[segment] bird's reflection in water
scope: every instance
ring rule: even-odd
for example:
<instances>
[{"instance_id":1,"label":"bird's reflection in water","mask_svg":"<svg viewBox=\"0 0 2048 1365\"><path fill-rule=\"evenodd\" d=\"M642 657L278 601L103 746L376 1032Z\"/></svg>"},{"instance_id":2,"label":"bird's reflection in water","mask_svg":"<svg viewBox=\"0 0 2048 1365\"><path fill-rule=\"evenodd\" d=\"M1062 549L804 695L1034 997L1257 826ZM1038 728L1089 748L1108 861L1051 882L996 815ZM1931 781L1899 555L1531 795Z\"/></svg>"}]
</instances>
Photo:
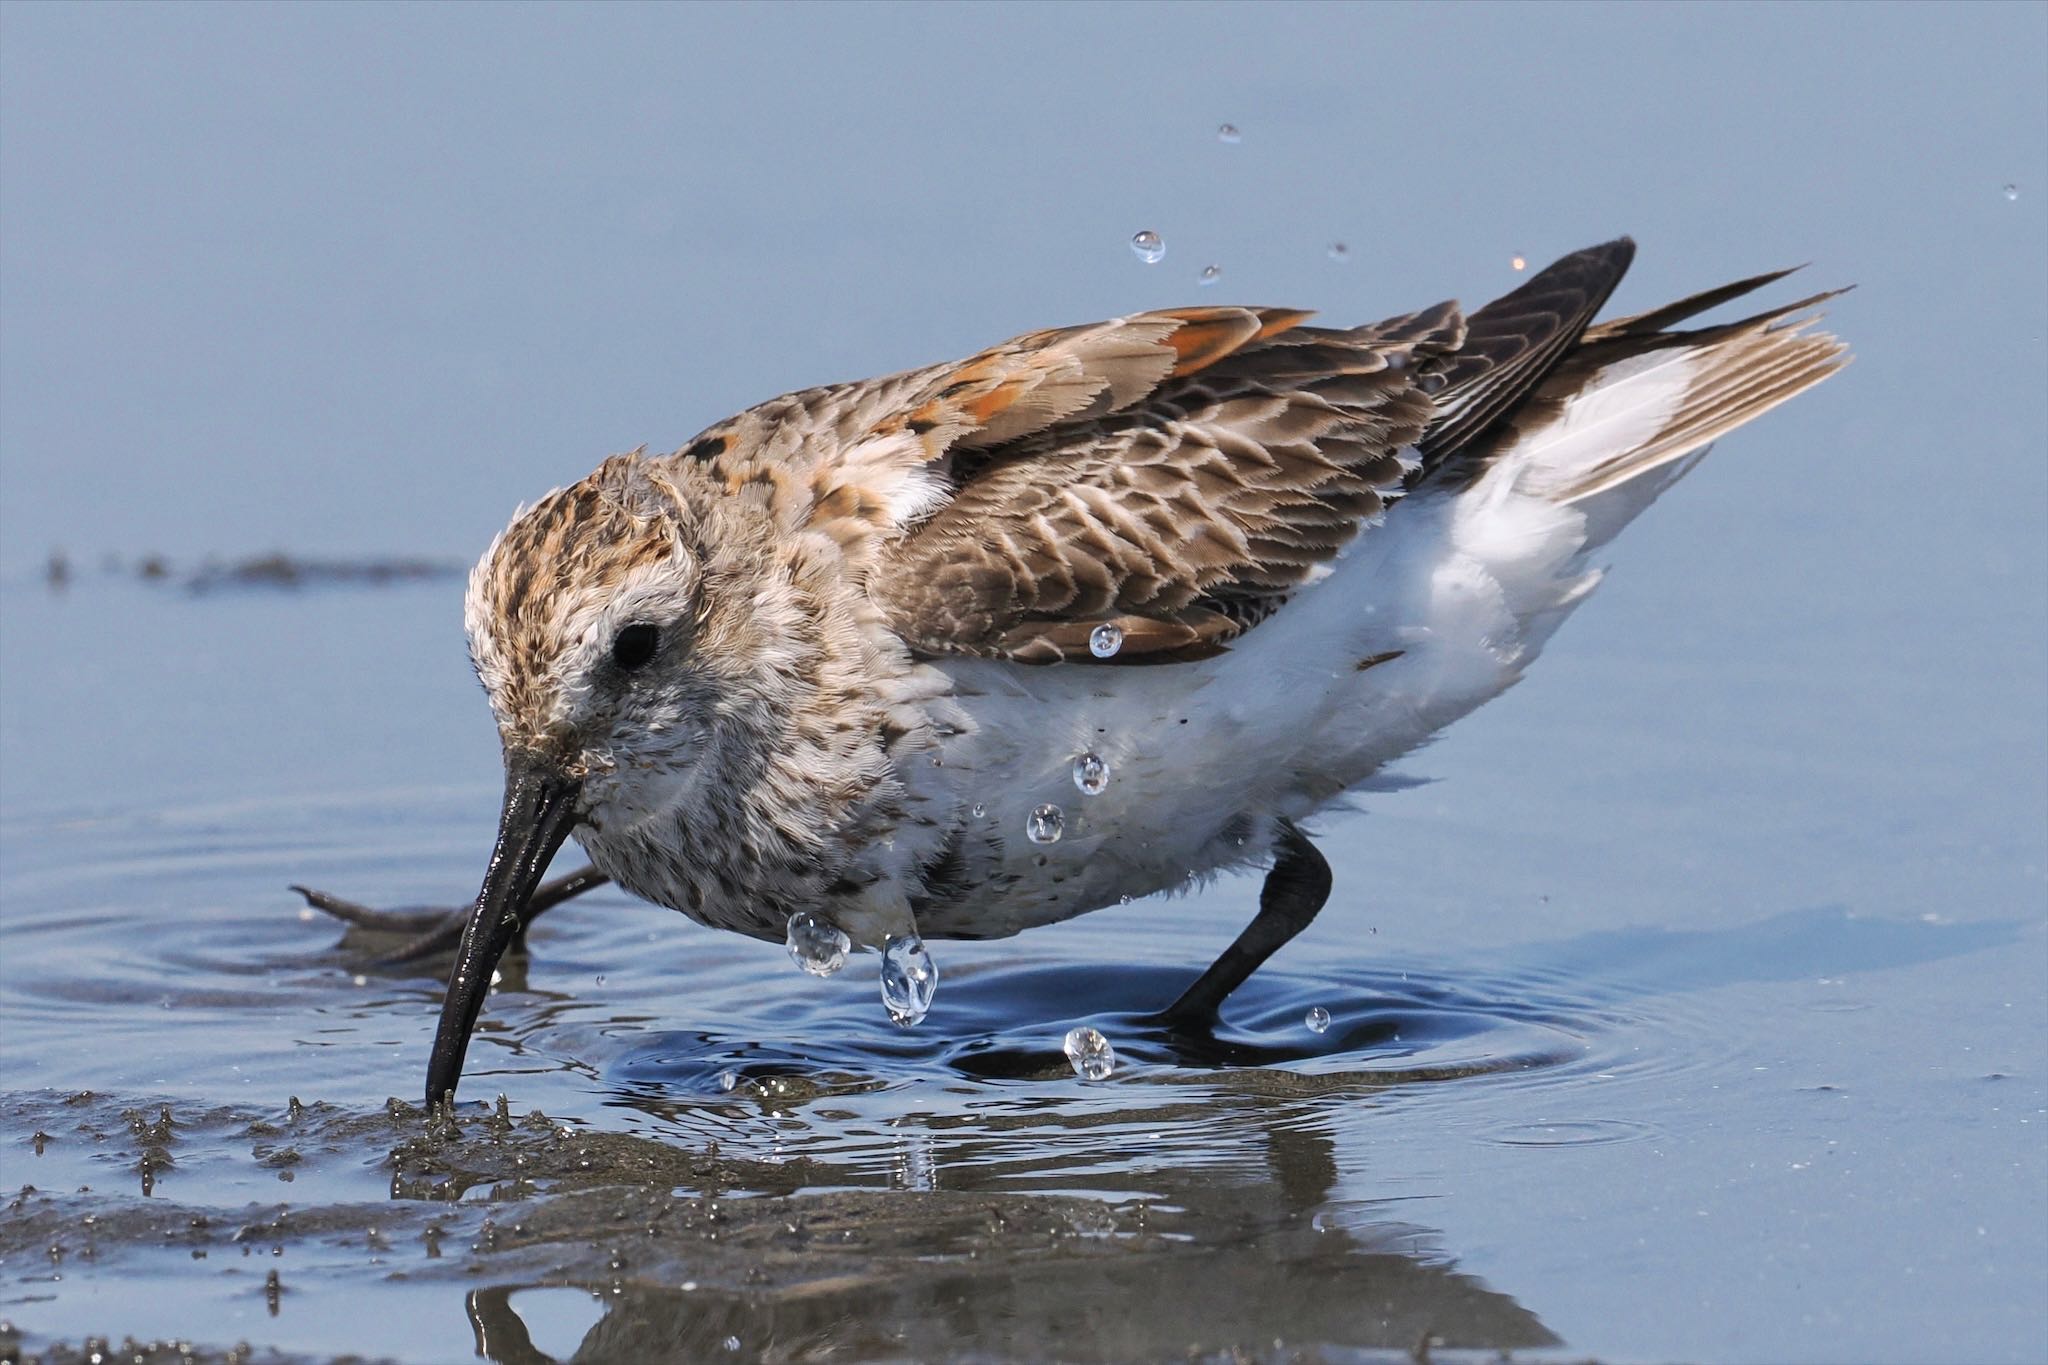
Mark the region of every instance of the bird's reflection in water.
<instances>
[{"instance_id":1,"label":"bird's reflection in water","mask_svg":"<svg viewBox=\"0 0 2048 1365\"><path fill-rule=\"evenodd\" d=\"M583 1282L602 1310L569 1359L654 1361L999 1358L1118 1361L1226 1354L1288 1358L1297 1350L1523 1349L1559 1345L1558 1339L1513 1298L1458 1270L1430 1231L1403 1220L1404 1203L1340 1198L1338 1156L1319 1105L1360 1102L1358 1096L1209 1095L1204 1104L1152 1103L1158 1092L1133 1107L1096 1109L1086 1123L1099 1151L1078 1173L1073 1148L1060 1147L1034 1164L990 1132L986 1115L970 1132L940 1122L902 1130L890 1189L878 1189L868 1160L844 1170L811 1160L804 1183L819 1195L728 1199L729 1216L717 1241L663 1246L658 1265L634 1266L621 1277L507 1281L469 1292L466 1305L480 1355L510 1365L547 1360L519 1312L524 1292ZM1211 1139L1213 1161L1146 1160L1145 1135L1166 1125L1199 1121ZM1063 1120L1049 1109L1006 1116L1040 1135Z\"/></svg>"}]
</instances>

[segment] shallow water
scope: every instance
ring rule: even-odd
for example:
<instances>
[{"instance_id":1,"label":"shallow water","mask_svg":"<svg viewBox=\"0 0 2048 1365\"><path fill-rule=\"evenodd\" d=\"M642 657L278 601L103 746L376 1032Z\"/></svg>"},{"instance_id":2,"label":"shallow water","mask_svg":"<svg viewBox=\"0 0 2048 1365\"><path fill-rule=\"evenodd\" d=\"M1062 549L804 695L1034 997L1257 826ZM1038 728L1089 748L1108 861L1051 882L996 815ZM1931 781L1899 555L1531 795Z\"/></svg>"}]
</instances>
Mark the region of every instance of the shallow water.
<instances>
[{"instance_id":1,"label":"shallow water","mask_svg":"<svg viewBox=\"0 0 2048 1365\"><path fill-rule=\"evenodd\" d=\"M453 585L204 595L91 577L59 592L21 581L0 592L10 639L35 640L47 664L9 679L0 1012L0 1190L31 1186L0 1215L0 1311L41 1346L98 1335L408 1359L674 1358L743 1357L1004 1355L1108 1360L1241 1350L1259 1356L1443 1347L1632 1354L1672 1312L1715 1326L1723 1355L1771 1355L1780 1341L1853 1342L1887 1355L1868 1277L1888 1262L1977 1305L1959 1359L2022 1343L2034 1307L2043 1113L2039 914L1728 901L1673 880L1597 870L1498 905L1538 875L1512 852L1558 836L1549 817L1458 805L1447 783L1324 822L1340 893L1313 929L1240 992L1212 1045L1175 1044L1144 1024L1246 917L1257 883L1242 877L995 944L936 944L944 978L930 1018L901 1031L881 1011L871 953L823 981L800 973L780 947L715 934L605 889L543 918L486 1008L453 1127L413 1109L441 982L366 963L381 944L304 912L284 885L297 879L393 904L458 897L477 877L493 819L488 723L466 678L423 679L414 655L445 655ZM60 702L106 713L126 767L107 767L32 722ZM184 666L162 670L133 734L121 733L122 656L180 642ZM1100 1028L1120 1059L1107 1081L1077 1079L1060 1042L1077 1025ZM467 785L390 786L390 767L479 775ZM381 639L383 649L324 661L322 641ZM1627 818L1614 794L1581 811L1589 826ZM402 714L396 752L357 742ZM1632 1305L1614 1291L1630 1282L1681 1301Z\"/></svg>"},{"instance_id":2,"label":"shallow water","mask_svg":"<svg viewBox=\"0 0 2048 1365\"><path fill-rule=\"evenodd\" d=\"M459 1360L1138 1359L2037 1361L2048 1354L2048 431L2040 10L1897 8L1852 27L1828 9L1529 12L1345 9L970 11L503 11L488 33L443 10L406 11L404 42L352 10L136 10L13 8L0 17L7 227L0 252L0 1304L0 1358L89 1359L88 1338L135 1338L146 1358ZM1238 876L993 944L940 943L937 1004L912 1031L884 1017L872 954L815 980L778 947L715 934L607 889L548 914L489 1001L452 1117L416 1109L442 985L301 908L294 881L384 906L462 901L480 879L498 801L495 736L462 654L458 576L513 505L644 439L659 446L775 391L953 354L1031 327L1195 300L1197 270L1221 262L1217 302L1304 302L1345 321L1512 287L1511 255L1543 258L1627 228L1644 243L1620 309L1807 257L1859 359L1840 377L1731 439L1615 544L1614 572L1529 677L1410 765L1436 781L1317 821L1337 891L1317 923L1238 993L1213 1044L1175 1043L1146 1024L1250 917L1258 881ZM1061 1041L1096 1027L1119 1058L1106 1080L1077 1078ZM1731 89L1751 90L1706 118L1674 89ZM1147 226L1172 248L1148 267L1127 246ZM1095 98L1049 101L1045 72ZM914 54L925 80L875 82ZM1489 93L1446 101L1443 71Z\"/></svg>"}]
</instances>

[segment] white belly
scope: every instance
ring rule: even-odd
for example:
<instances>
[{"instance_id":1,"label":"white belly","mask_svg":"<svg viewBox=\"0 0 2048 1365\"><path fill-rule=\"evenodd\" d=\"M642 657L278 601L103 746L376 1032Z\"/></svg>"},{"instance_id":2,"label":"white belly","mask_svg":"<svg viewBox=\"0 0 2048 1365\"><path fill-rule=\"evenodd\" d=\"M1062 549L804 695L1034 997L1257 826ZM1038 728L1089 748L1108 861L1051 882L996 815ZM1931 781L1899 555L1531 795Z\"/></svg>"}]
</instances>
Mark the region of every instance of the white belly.
<instances>
[{"instance_id":1,"label":"white belly","mask_svg":"<svg viewBox=\"0 0 2048 1365\"><path fill-rule=\"evenodd\" d=\"M952 907L934 906L919 917L928 936L1000 936L1164 889L1267 855L1276 817L1302 818L1373 780L1386 765L1510 685L1591 580L1575 563L1584 525L1577 513L1529 498L1418 496L1393 507L1384 525L1367 531L1325 580L1311 587L1217 658L1192 664L1028 667L980 659L943 662L972 730L945 742L942 773L968 815L969 839L998 840L1007 889ZM1107 763L1110 780L1099 795L1084 795L1071 776L1075 759L1090 752ZM1033 842L1028 832L1034 809L1058 806L1062 833L1056 843ZM1397 651L1399 656L1361 669L1362 662Z\"/></svg>"}]
</instances>

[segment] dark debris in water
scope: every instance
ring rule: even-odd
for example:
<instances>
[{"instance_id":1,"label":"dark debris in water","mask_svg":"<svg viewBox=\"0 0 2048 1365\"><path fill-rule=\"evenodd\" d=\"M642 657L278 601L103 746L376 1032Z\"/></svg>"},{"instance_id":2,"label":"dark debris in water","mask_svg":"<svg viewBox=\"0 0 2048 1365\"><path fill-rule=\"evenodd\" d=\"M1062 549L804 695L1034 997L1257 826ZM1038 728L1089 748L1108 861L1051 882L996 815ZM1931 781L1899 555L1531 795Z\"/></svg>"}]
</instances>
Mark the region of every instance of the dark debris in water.
<instances>
[{"instance_id":1,"label":"dark debris in water","mask_svg":"<svg viewBox=\"0 0 2048 1365\"><path fill-rule=\"evenodd\" d=\"M102 575L182 588L193 595L228 590L298 589L322 587L382 587L414 582L446 580L460 575L465 567L455 562L417 557L312 558L281 551L229 560L210 558L192 567L178 567L161 554L145 554L130 561L114 555L103 558L99 566ZM65 592L81 579L82 573L62 550L51 552L42 575L51 592Z\"/></svg>"},{"instance_id":2,"label":"dark debris in water","mask_svg":"<svg viewBox=\"0 0 2048 1365\"><path fill-rule=\"evenodd\" d=\"M313 1357L240 1342L227 1347L210 1346L186 1339L170 1338L153 1339L84 1337L77 1345L60 1341L38 1350L25 1350L19 1331L9 1322L0 1321L0 1365L314 1365L369 1365L363 1357L351 1355Z\"/></svg>"},{"instance_id":3,"label":"dark debris in water","mask_svg":"<svg viewBox=\"0 0 2048 1365\"><path fill-rule=\"evenodd\" d=\"M314 586L384 586L406 582L447 579L462 573L462 566L451 562L412 558L333 560L305 559L278 553L222 564L207 562L184 578L184 587L196 593L232 588L296 588Z\"/></svg>"}]
</instances>

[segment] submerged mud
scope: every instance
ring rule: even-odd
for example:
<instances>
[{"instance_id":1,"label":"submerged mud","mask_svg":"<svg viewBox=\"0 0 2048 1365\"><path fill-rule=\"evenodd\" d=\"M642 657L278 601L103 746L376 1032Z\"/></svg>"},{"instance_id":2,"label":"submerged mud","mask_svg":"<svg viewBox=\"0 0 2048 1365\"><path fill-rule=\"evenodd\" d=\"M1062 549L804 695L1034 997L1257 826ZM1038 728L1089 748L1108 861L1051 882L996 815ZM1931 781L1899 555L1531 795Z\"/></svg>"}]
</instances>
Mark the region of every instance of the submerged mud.
<instances>
[{"instance_id":1,"label":"submerged mud","mask_svg":"<svg viewBox=\"0 0 2048 1365\"><path fill-rule=\"evenodd\" d=\"M1105 1362L1147 1358L1318 1359L1368 1350L1550 1347L1557 1340L1530 1312L1447 1263L1423 1230L1324 1208L1335 1169L1313 1136L1274 1144L1270 1184L1164 1179L1122 1201L1042 1193L891 1188L868 1175L801 1158L772 1163L630 1134L585 1131L537 1112L474 1104L432 1114L395 1100L373 1113L299 1102L274 1111L141 1104L83 1094L14 1097L0 1107L0 1132L12 1152L37 1143L62 1173L97 1166L102 1182L66 1190L21 1186L0 1215L0 1255L17 1315L33 1322L32 1280L78 1272L226 1286L285 1320L301 1285L406 1283L467 1324L478 1352L496 1361L546 1361L521 1310L521 1296L540 1289L586 1290L597 1313L568 1359L593 1360L1051 1358ZM149 1194L187 1151L293 1176L278 1193L367 1166L388 1179L388 1198L334 1201L278 1199L228 1207ZM155 1338L125 1327L142 1359L293 1359L228 1341ZM62 1361L91 1355L88 1344L13 1337L10 1359Z\"/></svg>"},{"instance_id":2,"label":"submerged mud","mask_svg":"<svg viewBox=\"0 0 2048 1365\"><path fill-rule=\"evenodd\" d=\"M62 549L52 551L45 561L41 577L48 590L60 594L93 572L100 578L128 578L145 584L177 586L194 595L240 589L293 589L327 587L380 587L452 579L465 572L465 564L417 556L334 558L310 557L282 550L230 559L209 557L193 565L180 564L163 555L149 552L132 558L112 554L101 556L89 570L76 564Z\"/></svg>"}]
</instances>

